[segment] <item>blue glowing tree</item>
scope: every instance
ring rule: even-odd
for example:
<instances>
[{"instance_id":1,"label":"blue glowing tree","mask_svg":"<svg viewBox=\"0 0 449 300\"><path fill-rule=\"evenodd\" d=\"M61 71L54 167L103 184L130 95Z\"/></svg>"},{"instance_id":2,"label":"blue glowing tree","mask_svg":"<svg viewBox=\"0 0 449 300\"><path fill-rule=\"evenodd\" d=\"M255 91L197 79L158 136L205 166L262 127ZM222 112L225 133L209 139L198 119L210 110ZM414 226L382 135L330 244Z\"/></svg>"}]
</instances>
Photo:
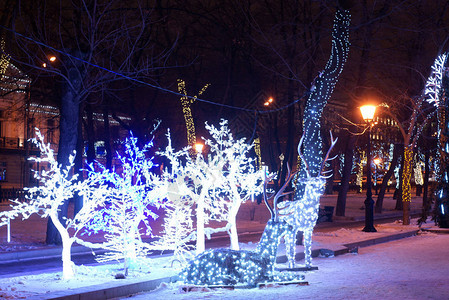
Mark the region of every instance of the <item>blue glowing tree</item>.
<instances>
[{"instance_id":1,"label":"blue glowing tree","mask_svg":"<svg viewBox=\"0 0 449 300\"><path fill-rule=\"evenodd\" d=\"M126 275L137 259L145 257L150 249L148 243L144 242L141 235L152 235L151 221L159 217L153 210L165 206L163 201L167 194L167 183L160 177L151 172L154 165L152 158L147 156L147 151L152 145L151 141L141 149L137 144L137 138L130 136L124 143L125 150L123 155L117 154L120 166L111 172L99 163L95 168L92 164L88 171L88 178L83 182L81 192L86 202L93 202L98 204L99 208L92 216L92 221L85 225L89 234L93 233L104 232L105 242L97 244L85 244L95 248L102 248L107 250L106 254L98 256L97 260L101 262L113 260L124 259L124 270Z\"/></svg>"}]
</instances>

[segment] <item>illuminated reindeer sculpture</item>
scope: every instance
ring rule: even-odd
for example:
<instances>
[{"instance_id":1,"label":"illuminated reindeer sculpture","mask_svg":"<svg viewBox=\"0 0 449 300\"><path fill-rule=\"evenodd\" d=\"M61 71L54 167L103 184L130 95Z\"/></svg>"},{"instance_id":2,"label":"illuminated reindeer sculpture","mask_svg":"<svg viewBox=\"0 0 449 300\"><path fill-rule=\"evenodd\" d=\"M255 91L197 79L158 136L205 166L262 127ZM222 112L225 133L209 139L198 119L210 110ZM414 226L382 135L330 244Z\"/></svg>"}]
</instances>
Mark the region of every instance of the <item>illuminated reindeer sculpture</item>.
<instances>
[{"instance_id":1,"label":"illuminated reindeer sculpture","mask_svg":"<svg viewBox=\"0 0 449 300\"><path fill-rule=\"evenodd\" d=\"M298 201L285 201L279 204L279 213L280 219L291 225L291 230L286 234L285 238L286 249L288 261L288 267L292 270L295 266L296 244L296 236L298 231L303 231L303 240L305 260L305 267L310 270L312 267L311 246L312 248L312 234L318 218L320 196L323 194L326 180L330 176L325 176L326 172L324 170L326 161L334 159L335 157L329 159L329 155L336 143L338 138L334 140L331 132L331 145L324 159L321 164L319 175L315 177L311 176L307 163L300 149L304 138L302 137L298 146L298 152L301 159L304 163L307 176L306 178L298 178L305 187L304 193L302 199Z\"/></svg>"},{"instance_id":2,"label":"illuminated reindeer sculpture","mask_svg":"<svg viewBox=\"0 0 449 300\"><path fill-rule=\"evenodd\" d=\"M267 223L258 245L255 251L251 251L226 249L214 249L201 253L190 262L181 275L183 279L184 283L198 285L227 285L246 284L252 286L262 282L283 281L297 279L304 279L303 275L299 276L288 272L281 273L275 272L274 268L278 246L281 237L292 230L291 226L284 221L279 221L276 205L279 198L285 195L283 192L294 175L290 175L285 183L273 197L273 208L269 205L266 192L266 185L272 178L265 178L264 187L264 201L271 214L271 218Z\"/></svg>"}]
</instances>

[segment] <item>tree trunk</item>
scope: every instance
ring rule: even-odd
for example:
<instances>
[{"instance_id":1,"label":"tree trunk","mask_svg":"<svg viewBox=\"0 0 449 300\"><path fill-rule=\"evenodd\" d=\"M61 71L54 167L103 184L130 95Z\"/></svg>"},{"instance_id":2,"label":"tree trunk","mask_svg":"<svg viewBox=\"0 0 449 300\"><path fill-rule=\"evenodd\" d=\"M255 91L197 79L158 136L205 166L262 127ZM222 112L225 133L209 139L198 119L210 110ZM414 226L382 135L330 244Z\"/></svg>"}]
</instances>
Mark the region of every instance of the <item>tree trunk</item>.
<instances>
[{"instance_id":1,"label":"tree trunk","mask_svg":"<svg viewBox=\"0 0 449 300\"><path fill-rule=\"evenodd\" d=\"M319 176L323 153L322 148L321 125L322 112L331 96L336 83L345 63L349 49L349 20L350 18L349 11L338 8L334 22L332 34L332 48L330 57L324 69L316 78L310 94L306 102L303 119L303 126L304 130L303 137L303 149L297 149L302 152L305 160L302 165L298 178L305 178L308 176ZM298 201L302 199L305 189L304 183L299 179L295 189L294 200Z\"/></svg>"},{"instance_id":2,"label":"tree trunk","mask_svg":"<svg viewBox=\"0 0 449 300\"><path fill-rule=\"evenodd\" d=\"M60 135L57 162L64 167L68 165L69 157L74 151L77 145L78 133L79 111L80 101L78 93L82 86L82 81L83 75L79 71L82 66L80 62L69 58L65 63L67 68L67 77L69 82L63 80L61 91L60 124ZM61 245L62 243L61 237L59 234L50 218L49 217L47 225L46 243ZM66 200L60 208L58 216L60 221L64 226L68 211L68 200ZM79 57L81 53L74 53L74 55Z\"/></svg>"},{"instance_id":3,"label":"tree trunk","mask_svg":"<svg viewBox=\"0 0 449 300\"><path fill-rule=\"evenodd\" d=\"M95 148L95 134L94 129L93 112L91 104L87 104L86 103L85 108L87 119L86 133L87 143L87 149L86 153L87 163L90 164L94 161L96 157Z\"/></svg>"},{"instance_id":4,"label":"tree trunk","mask_svg":"<svg viewBox=\"0 0 449 300\"><path fill-rule=\"evenodd\" d=\"M352 169L353 159L353 151L355 140L355 136L351 135L348 133L345 137L345 146L346 144L344 155L344 161L343 172L341 180L340 188L337 199L336 210L336 216L345 216L345 208L346 204L347 194L349 190L349 183Z\"/></svg>"},{"instance_id":5,"label":"tree trunk","mask_svg":"<svg viewBox=\"0 0 449 300\"><path fill-rule=\"evenodd\" d=\"M402 145L400 144L395 144L394 146L393 153L393 157L390 163L390 166L382 181L382 182L379 193L376 203L375 210L376 213L382 213L382 211L383 201L388 184L388 182L391 177L394 173L394 169L396 168L398 160L402 151Z\"/></svg>"},{"instance_id":6,"label":"tree trunk","mask_svg":"<svg viewBox=\"0 0 449 300\"><path fill-rule=\"evenodd\" d=\"M60 237L62 236L62 251L63 273L63 279L70 279L74 277L73 263L71 260L71 247L74 241L70 237L68 232L65 228L64 223L61 223L59 218L56 214L52 214L49 219L54 221L55 226L55 230L56 230L60 233Z\"/></svg>"},{"instance_id":7,"label":"tree trunk","mask_svg":"<svg viewBox=\"0 0 449 300\"><path fill-rule=\"evenodd\" d=\"M108 170L112 170L112 155L111 140L110 135L109 116L108 109L106 105L103 108L104 131L104 137L106 156L106 167Z\"/></svg>"},{"instance_id":8,"label":"tree trunk","mask_svg":"<svg viewBox=\"0 0 449 300\"><path fill-rule=\"evenodd\" d=\"M83 160L84 144L83 133L82 122L78 122L78 135L77 139L76 152L80 155L76 155L74 163L74 172L79 174L78 175L78 180L83 180ZM77 193L75 193L72 200L74 204L74 216L82 209L83 205L83 197ZM82 111L80 108L80 116L79 118L81 121L82 117Z\"/></svg>"},{"instance_id":9,"label":"tree trunk","mask_svg":"<svg viewBox=\"0 0 449 300\"><path fill-rule=\"evenodd\" d=\"M404 162L402 178L402 191L403 213L403 225L410 225L410 216L409 212L411 199L411 183L412 167L413 151L412 146L408 145L404 147Z\"/></svg>"},{"instance_id":10,"label":"tree trunk","mask_svg":"<svg viewBox=\"0 0 449 300\"><path fill-rule=\"evenodd\" d=\"M402 195L402 188L403 180L402 182L403 175L404 159L404 155L401 155L401 167L399 173L399 187L396 192L397 192L396 201L395 210L403 210Z\"/></svg>"},{"instance_id":11,"label":"tree trunk","mask_svg":"<svg viewBox=\"0 0 449 300\"><path fill-rule=\"evenodd\" d=\"M235 250L239 250L238 234L237 230L236 221L236 216L240 205L236 207L238 208L233 207L229 213L228 222L230 225L229 236L230 234L230 249Z\"/></svg>"},{"instance_id":12,"label":"tree trunk","mask_svg":"<svg viewBox=\"0 0 449 300\"><path fill-rule=\"evenodd\" d=\"M430 166L430 151L429 147L425 147L425 157L424 162L425 162L423 190L422 207L422 213L420 219L418 220L418 224L420 225L425 222L426 222L431 209L432 202L429 196L428 195L429 184ZM430 136L429 132L431 132L430 129L430 124L428 128L428 132L427 136Z\"/></svg>"},{"instance_id":13,"label":"tree trunk","mask_svg":"<svg viewBox=\"0 0 449 300\"><path fill-rule=\"evenodd\" d=\"M198 198L197 205L196 218L197 216L196 225L196 254L199 254L205 251L205 214L204 199L204 195L200 195Z\"/></svg>"}]
</instances>

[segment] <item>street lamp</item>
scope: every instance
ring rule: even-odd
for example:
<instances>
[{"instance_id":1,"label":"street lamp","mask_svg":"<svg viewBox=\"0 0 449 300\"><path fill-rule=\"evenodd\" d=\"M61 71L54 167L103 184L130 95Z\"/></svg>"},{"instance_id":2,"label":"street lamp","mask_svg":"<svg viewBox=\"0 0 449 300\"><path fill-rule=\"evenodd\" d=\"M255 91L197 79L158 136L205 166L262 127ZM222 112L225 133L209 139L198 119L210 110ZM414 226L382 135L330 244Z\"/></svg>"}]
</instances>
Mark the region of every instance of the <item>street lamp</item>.
<instances>
[{"instance_id":1,"label":"street lamp","mask_svg":"<svg viewBox=\"0 0 449 300\"><path fill-rule=\"evenodd\" d=\"M195 150L197 153L201 153L204 147L204 144L198 143L197 142L194 146Z\"/></svg>"},{"instance_id":2,"label":"street lamp","mask_svg":"<svg viewBox=\"0 0 449 300\"><path fill-rule=\"evenodd\" d=\"M371 148L371 129L373 124L374 114L377 106L369 105L365 105L360 107L361 113L363 118L368 125L369 129L368 143L367 150L367 190L365 204L365 226L362 231L369 232L375 232L377 231L374 227L373 223L374 219L374 202L372 198L371 183L371 152L370 154Z\"/></svg>"},{"instance_id":3,"label":"street lamp","mask_svg":"<svg viewBox=\"0 0 449 300\"><path fill-rule=\"evenodd\" d=\"M375 194L378 195L378 182L377 184L378 176L378 170L379 164L383 161L379 158L374 158L373 160L375 167L375 176L374 174L375 182L374 184L375 188Z\"/></svg>"}]
</instances>

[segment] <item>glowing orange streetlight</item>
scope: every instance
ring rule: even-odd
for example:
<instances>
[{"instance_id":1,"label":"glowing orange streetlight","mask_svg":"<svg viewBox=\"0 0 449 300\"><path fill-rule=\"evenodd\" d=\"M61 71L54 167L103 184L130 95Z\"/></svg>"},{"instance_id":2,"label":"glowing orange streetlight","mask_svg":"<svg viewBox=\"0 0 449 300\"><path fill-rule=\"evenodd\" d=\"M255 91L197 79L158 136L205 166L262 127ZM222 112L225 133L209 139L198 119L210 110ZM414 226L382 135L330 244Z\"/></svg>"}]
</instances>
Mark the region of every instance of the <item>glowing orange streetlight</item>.
<instances>
[{"instance_id":1,"label":"glowing orange streetlight","mask_svg":"<svg viewBox=\"0 0 449 300\"><path fill-rule=\"evenodd\" d=\"M194 147L196 152L199 153L201 153L204 147L204 145L200 143L195 143Z\"/></svg>"},{"instance_id":2,"label":"glowing orange streetlight","mask_svg":"<svg viewBox=\"0 0 449 300\"><path fill-rule=\"evenodd\" d=\"M374 202L372 198L371 183L371 138L371 128L374 124L373 122L376 106L372 105L366 105L359 107L363 118L369 127L368 137L367 156L367 196L365 202L364 201L365 207L365 226L362 231L369 232L375 232L377 231L373 225L374 221Z\"/></svg>"},{"instance_id":3,"label":"glowing orange streetlight","mask_svg":"<svg viewBox=\"0 0 449 300\"><path fill-rule=\"evenodd\" d=\"M376 106L372 105L365 105L360 107L361 112L362 116L365 121L365 122L369 123L373 121L376 108Z\"/></svg>"},{"instance_id":4,"label":"glowing orange streetlight","mask_svg":"<svg viewBox=\"0 0 449 300\"><path fill-rule=\"evenodd\" d=\"M53 62L56 61L56 56L50 56L49 59L49 61Z\"/></svg>"}]
</instances>

